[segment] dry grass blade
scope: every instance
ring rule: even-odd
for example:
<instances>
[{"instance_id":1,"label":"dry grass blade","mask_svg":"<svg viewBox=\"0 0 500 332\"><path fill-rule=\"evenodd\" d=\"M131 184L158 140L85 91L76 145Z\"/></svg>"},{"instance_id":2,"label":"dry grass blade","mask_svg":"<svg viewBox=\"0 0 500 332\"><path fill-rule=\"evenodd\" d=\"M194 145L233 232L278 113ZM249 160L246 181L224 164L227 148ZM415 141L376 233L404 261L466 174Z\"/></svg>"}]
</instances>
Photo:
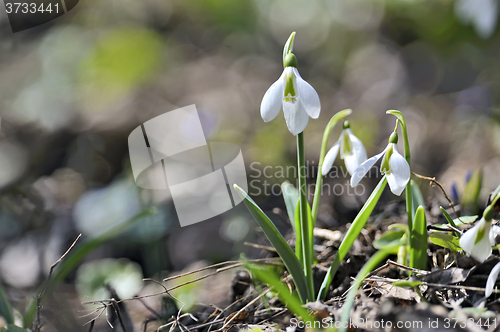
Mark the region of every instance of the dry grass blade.
<instances>
[{"instance_id":1,"label":"dry grass blade","mask_svg":"<svg viewBox=\"0 0 500 332\"><path fill-rule=\"evenodd\" d=\"M226 320L223 318L221 319L220 319L205 323L193 326L188 327L186 330L186 331L190 331L205 327L210 326L214 324L222 323Z\"/></svg>"},{"instance_id":2,"label":"dry grass blade","mask_svg":"<svg viewBox=\"0 0 500 332\"><path fill-rule=\"evenodd\" d=\"M48 283L52 275L54 269L68 254L74 247L81 236L80 233L72 244L67 250L56 262L51 265L48 276L43 283L42 287L40 291L36 297L36 314L35 319L33 323L33 332L39 332L42 326L41 319L41 308L42 310L41 302L46 291Z\"/></svg>"},{"instance_id":3,"label":"dry grass blade","mask_svg":"<svg viewBox=\"0 0 500 332\"><path fill-rule=\"evenodd\" d=\"M185 304L170 293L170 291L195 282L205 279L209 277L228 270L243 266L244 263L237 261L227 261L182 274L164 279L164 281L172 280L193 274L205 271L212 268L224 266L214 271L190 281L168 288L160 282L153 279L147 278L142 280L154 282L163 288L162 292L146 295L133 297L119 300L111 299L96 301L89 301L81 304L92 304L100 306L86 315L80 317L85 317L100 311L99 315L83 325L95 322L106 310L106 320L111 327L113 327L107 317L107 307L112 306L117 314L120 324L125 332L124 324L117 304L127 301L134 300L141 300L145 298L153 297L166 294L178 302L182 304L176 316L173 321L159 327L157 331L169 327L171 331L177 327L185 332L195 328L188 328L180 323L178 319L189 316L194 321L198 321L196 317L189 313L181 315L182 310ZM266 258L250 260L250 262L282 266L281 259L277 257L275 258ZM216 324L221 314L233 305L246 298L236 301L220 313L213 321L202 324L204 326L210 326L209 332L212 324ZM148 308L158 319L162 319L160 315Z\"/></svg>"},{"instance_id":4,"label":"dry grass blade","mask_svg":"<svg viewBox=\"0 0 500 332\"><path fill-rule=\"evenodd\" d=\"M452 289L467 290L472 291L485 292L485 288L484 287L480 287L460 285L455 285L435 283L431 283L423 281L420 283L423 285L434 287L441 289L447 289L445 288ZM393 283L397 281L401 281L402 280L389 278L382 277L372 278L374 277L369 277L364 280L367 281L374 281L388 283L392 284ZM495 289L494 288L493 293L500 293L500 289Z\"/></svg>"},{"instance_id":5,"label":"dry grass blade","mask_svg":"<svg viewBox=\"0 0 500 332\"><path fill-rule=\"evenodd\" d=\"M84 311L90 311L89 313L79 316L79 318L82 318L87 317L99 311L102 308L98 307L100 308L97 308L93 310L81 310ZM87 322L85 325L88 324ZM79 312L81 312L80 310Z\"/></svg>"},{"instance_id":6,"label":"dry grass blade","mask_svg":"<svg viewBox=\"0 0 500 332\"><path fill-rule=\"evenodd\" d=\"M282 309L280 309L280 311L268 318L257 323L257 325L261 325L270 321L288 311L288 309L286 308Z\"/></svg>"},{"instance_id":7,"label":"dry grass blade","mask_svg":"<svg viewBox=\"0 0 500 332\"><path fill-rule=\"evenodd\" d=\"M163 281L168 281L187 276L193 274L201 272L218 267L226 265L237 264L241 264L241 262L239 261L225 261L227 262L223 262L215 264L202 268L185 273L170 277L163 279ZM275 258L266 258L250 260L248 261L257 263L262 262L277 260L281 259L277 257Z\"/></svg>"},{"instance_id":8,"label":"dry grass blade","mask_svg":"<svg viewBox=\"0 0 500 332\"><path fill-rule=\"evenodd\" d=\"M246 263L236 262L234 264L221 268L217 269L216 271L202 276L194 279L169 288L168 291L171 291L189 284L197 282L225 271L239 267L244 266ZM272 258L270 259L263 259L251 260L248 262L257 262L262 264L277 265L273 260L282 260L279 258ZM166 281L171 280L177 278L199 272L202 272L198 270L196 271L177 276L165 279L163 280ZM207 270L205 267L204 269L199 269L203 271ZM283 266L280 263L279 266ZM267 261L271 260L271 262ZM224 262L227 263L229 262Z\"/></svg>"},{"instance_id":9,"label":"dry grass blade","mask_svg":"<svg viewBox=\"0 0 500 332\"><path fill-rule=\"evenodd\" d=\"M83 324L83 325L92 324L106 311L107 307L105 305L104 307L100 307L95 310L98 311L100 310L100 313L94 318Z\"/></svg>"},{"instance_id":10,"label":"dry grass blade","mask_svg":"<svg viewBox=\"0 0 500 332\"><path fill-rule=\"evenodd\" d=\"M217 324L220 322L224 322L225 320L226 319L222 319L222 321L220 321L220 317L231 308L237 304L246 300L252 296L257 292L254 290L249 294L235 301L225 308L226 309L220 310L220 312L215 318L213 321L209 322L209 327L207 331L208 332L210 332L213 324Z\"/></svg>"},{"instance_id":11,"label":"dry grass blade","mask_svg":"<svg viewBox=\"0 0 500 332\"><path fill-rule=\"evenodd\" d=\"M223 330L231 323L242 313L268 293L272 288L266 288L264 291L246 305L235 314L228 320L226 321L222 327L218 330L215 331L221 331Z\"/></svg>"},{"instance_id":12,"label":"dry grass blade","mask_svg":"<svg viewBox=\"0 0 500 332\"><path fill-rule=\"evenodd\" d=\"M244 242L244 245L249 247L266 251L271 252L276 252L276 250L274 247L270 246L266 246L253 243L248 242Z\"/></svg>"},{"instance_id":13,"label":"dry grass blade","mask_svg":"<svg viewBox=\"0 0 500 332\"><path fill-rule=\"evenodd\" d=\"M110 321L109 322L108 314L107 305L106 307L106 313L105 318L106 316L106 321L111 328L114 329L114 327Z\"/></svg>"},{"instance_id":14,"label":"dry grass blade","mask_svg":"<svg viewBox=\"0 0 500 332\"><path fill-rule=\"evenodd\" d=\"M431 273L428 271L422 270L409 267L406 266L398 263L388 259L386 263L400 268L403 269L411 271L418 274L423 274L423 275Z\"/></svg>"}]
</instances>

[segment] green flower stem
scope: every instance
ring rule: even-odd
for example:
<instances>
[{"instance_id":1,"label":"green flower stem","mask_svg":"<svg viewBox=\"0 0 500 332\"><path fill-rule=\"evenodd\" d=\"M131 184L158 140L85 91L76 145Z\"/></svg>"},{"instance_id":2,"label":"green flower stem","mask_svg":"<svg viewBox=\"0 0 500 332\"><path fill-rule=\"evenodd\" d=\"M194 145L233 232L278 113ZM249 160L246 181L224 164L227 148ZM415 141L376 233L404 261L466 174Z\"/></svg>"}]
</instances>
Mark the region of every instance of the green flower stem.
<instances>
[{"instance_id":1,"label":"green flower stem","mask_svg":"<svg viewBox=\"0 0 500 332\"><path fill-rule=\"evenodd\" d=\"M298 165L299 187L300 201L299 199L300 209L300 216L301 242L295 245L302 245L303 264L303 268L310 296L314 296L314 289L312 271L312 255L313 243L310 243L310 239L308 219L307 187L306 182L304 142L303 133L299 133L297 136L297 159Z\"/></svg>"},{"instance_id":2,"label":"green flower stem","mask_svg":"<svg viewBox=\"0 0 500 332\"><path fill-rule=\"evenodd\" d=\"M378 201L387 183L386 175L384 175L354 220L346 234L324 279L319 291L317 299L320 300L324 300L330 285L341 263L347 254L349 250L365 225L367 221Z\"/></svg>"},{"instance_id":3,"label":"green flower stem","mask_svg":"<svg viewBox=\"0 0 500 332\"><path fill-rule=\"evenodd\" d=\"M405 119L403 115L400 111L394 110L389 110L385 113L391 114L397 117L397 119L401 125L402 135L403 133L404 148L404 152L405 158L410 166L410 149L406 123ZM412 200L411 181L409 181L406 187L405 193L407 214L408 222L408 228L410 244L410 247L413 247L412 243L413 221Z\"/></svg>"},{"instance_id":4,"label":"green flower stem","mask_svg":"<svg viewBox=\"0 0 500 332\"><path fill-rule=\"evenodd\" d=\"M498 194L495 196L494 195L491 203L489 206L492 208L494 208L495 205L500 198L500 194L496 193Z\"/></svg>"},{"instance_id":5,"label":"green flower stem","mask_svg":"<svg viewBox=\"0 0 500 332\"><path fill-rule=\"evenodd\" d=\"M342 119L352 113L352 109L345 109L337 113L331 118L324 131L322 142L318 167L318 171L313 202L312 209L312 218L314 223L315 223L319 206L319 202L322 184L322 176L321 172L324 160L326 153L328 143L331 132L337 123Z\"/></svg>"}]
</instances>

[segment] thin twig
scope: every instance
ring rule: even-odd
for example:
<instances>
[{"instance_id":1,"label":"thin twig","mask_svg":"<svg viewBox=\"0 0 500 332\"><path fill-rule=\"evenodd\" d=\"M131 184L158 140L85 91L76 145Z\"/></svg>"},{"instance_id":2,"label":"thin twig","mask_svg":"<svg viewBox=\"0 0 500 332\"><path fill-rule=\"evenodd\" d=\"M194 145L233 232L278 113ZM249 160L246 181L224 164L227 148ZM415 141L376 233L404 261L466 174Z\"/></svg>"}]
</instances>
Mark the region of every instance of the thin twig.
<instances>
[{"instance_id":1,"label":"thin twig","mask_svg":"<svg viewBox=\"0 0 500 332\"><path fill-rule=\"evenodd\" d=\"M406 266L393 261L389 259L386 263L400 268L414 272L420 274L427 274L431 273L429 271L421 270L409 267Z\"/></svg>"},{"instance_id":2,"label":"thin twig","mask_svg":"<svg viewBox=\"0 0 500 332\"><path fill-rule=\"evenodd\" d=\"M272 287L265 289L262 293L255 298L246 305L235 314L226 322L224 324L218 331L222 331L226 327L235 320L236 317L240 316L240 314L250 307L252 305L257 302L257 301L268 293L272 288Z\"/></svg>"},{"instance_id":3,"label":"thin twig","mask_svg":"<svg viewBox=\"0 0 500 332\"><path fill-rule=\"evenodd\" d=\"M200 272L221 266L226 265L241 263L240 261L225 261L227 262L223 262L215 264L202 268L185 273L170 277L163 279L163 281L168 281L186 276ZM277 257L275 258L265 258L250 260L247 261L249 262L264 262L270 260L279 260L281 259Z\"/></svg>"},{"instance_id":4,"label":"thin twig","mask_svg":"<svg viewBox=\"0 0 500 332\"><path fill-rule=\"evenodd\" d=\"M225 318L221 318L223 319L220 319L205 323L193 326L188 327L186 330L186 331L190 331L205 327L215 324L222 323L225 321Z\"/></svg>"},{"instance_id":5,"label":"thin twig","mask_svg":"<svg viewBox=\"0 0 500 332\"><path fill-rule=\"evenodd\" d=\"M162 295L171 291L187 285L207 278L215 275L219 273L224 272L230 269L240 267L245 265L245 263L239 262L235 262L235 264L221 268L213 272L183 283L172 287L167 289L165 286L155 280L147 278L142 280L147 281L152 281L162 286L165 291L158 293L151 294L147 295L138 296L122 299L115 302L119 303L127 301L147 298ZM280 258L267 258L265 259L259 259L248 261L251 262L258 262L262 264L277 265L273 260L280 260ZM112 300L108 299L107 300L93 301L84 302L81 304L102 304L106 302L111 305ZM175 278L191 274L198 272L202 272L199 270L207 270L205 268L177 276ZM223 265L229 262L225 262L224 264L220 263L214 265ZM164 280L170 280L173 278L168 278ZM283 266L280 263L279 266Z\"/></svg>"},{"instance_id":6,"label":"thin twig","mask_svg":"<svg viewBox=\"0 0 500 332\"><path fill-rule=\"evenodd\" d=\"M116 300L114 299L112 299L112 307L113 307L118 318L120 324L123 330L123 332L126 332L126 330L121 314L120 309L118 305Z\"/></svg>"},{"instance_id":7,"label":"thin twig","mask_svg":"<svg viewBox=\"0 0 500 332\"><path fill-rule=\"evenodd\" d=\"M197 319L189 313L181 315L180 314L185 304L170 293L171 291L186 285L205 279L209 277L228 270L243 266L247 264L239 261L228 261L219 263L193 271L175 276L164 279L164 281L167 281L183 277L200 272L202 272L215 267L223 266L215 271L181 284L168 288L160 282L152 279L142 279L145 281L152 281L164 288L162 292L147 295L139 296L119 300L111 299L85 302L82 304L91 304L100 305L97 309L90 313L91 314L101 310L97 317L83 325L91 323L99 318L108 306L114 306L122 302L133 300L140 300L151 297L167 294L182 305L178 312L176 317L172 317L173 321L159 327L158 330L168 327L172 330L178 327L183 331L190 331L190 329L179 322L179 319L183 317L188 316L195 321L197 321ZM282 266L284 264L277 262L281 259L277 257L275 258L266 258L250 260L248 262ZM221 314L231 306L246 298L235 301L235 302L221 312ZM206 323L208 325L213 325L214 321ZM216 318L220 317L220 313ZM90 314L83 315L87 316Z\"/></svg>"},{"instance_id":8,"label":"thin twig","mask_svg":"<svg viewBox=\"0 0 500 332\"><path fill-rule=\"evenodd\" d=\"M283 308L285 309L280 308L281 311L280 311L277 313L266 319L261 321L262 322L257 323L257 325L261 325L267 322L288 311L288 308Z\"/></svg>"},{"instance_id":9,"label":"thin twig","mask_svg":"<svg viewBox=\"0 0 500 332\"><path fill-rule=\"evenodd\" d=\"M102 307L100 307L96 309L101 310L99 314L94 318L87 322L83 324L84 326L88 324L92 324L92 322L96 321L102 314L103 313L107 310L107 306L105 305Z\"/></svg>"},{"instance_id":10,"label":"thin twig","mask_svg":"<svg viewBox=\"0 0 500 332\"><path fill-rule=\"evenodd\" d=\"M443 186L440 182L437 181L435 177L430 177L424 176L414 172L412 172L412 174L419 178L430 181L430 185L432 186L433 184L438 186L440 188L448 202L449 202L449 205L452 209L455 215L458 216L457 212L455 209L455 205L454 203L446 192Z\"/></svg>"},{"instance_id":11,"label":"thin twig","mask_svg":"<svg viewBox=\"0 0 500 332\"><path fill-rule=\"evenodd\" d=\"M67 250L56 262L52 264L49 270L49 274L43 283L40 291L36 297L36 315L35 319L33 323L33 332L39 332L41 328L41 312L42 308L41 303L46 291L48 283L52 275L54 268L64 259L77 243L81 236L80 233L72 244Z\"/></svg>"},{"instance_id":12,"label":"thin twig","mask_svg":"<svg viewBox=\"0 0 500 332\"><path fill-rule=\"evenodd\" d=\"M424 285L434 287L445 288L456 289L460 289L474 291L485 292L486 289L482 287L478 287L461 285L453 285L447 284L431 283L423 281L422 280L422 285ZM373 277L365 279L365 281L378 281L391 284L397 281L401 281L402 280L380 277L375 279ZM493 289L492 292L495 293L500 293L500 289Z\"/></svg>"},{"instance_id":13,"label":"thin twig","mask_svg":"<svg viewBox=\"0 0 500 332\"><path fill-rule=\"evenodd\" d=\"M114 328L114 327L110 321L109 322L108 313L107 306L105 306L106 314L106 316L105 314L106 321L113 330Z\"/></svg>"},{"instance_id":14,"label":"thin twig","mask_svg":"<svg viewBox=\"0 0 500 332\"><path fill-rule=\"evenodd\" d=\"M373 275L379 272L380 271L384 270L386 268L390 265L387 261L385 264L374 270L369 274L372 275Z\"/></svg>"},{"instance_id":15,"label":"thin twig","mask_svg":"<svg viewBox=\"0 0 500 332\"><path fill-rule=\"evenodd\" d=\"M215 318L210 325L208 329L208 332L210 332L211 329L213 324L217 324L216 323L215 321L219 319L219 317L232 307L237 304L246 300L252 296L256 291L254 290L249 294L235 301L225 308L226 309L220 310L220 312Z\"/></svg>"},{"instance_id":16,"label":"thin twig","mask_svg":"<svg viewBox=\"0 0 500 332\"><path fill-rule=\"evenodd\" d=\"M274 247L270 246L266 246L253 243L248 242L244 242L244 245L250 247L257 249L263 250L271 252L276 252L276 249Z\"/></svg>"}]
</instances>

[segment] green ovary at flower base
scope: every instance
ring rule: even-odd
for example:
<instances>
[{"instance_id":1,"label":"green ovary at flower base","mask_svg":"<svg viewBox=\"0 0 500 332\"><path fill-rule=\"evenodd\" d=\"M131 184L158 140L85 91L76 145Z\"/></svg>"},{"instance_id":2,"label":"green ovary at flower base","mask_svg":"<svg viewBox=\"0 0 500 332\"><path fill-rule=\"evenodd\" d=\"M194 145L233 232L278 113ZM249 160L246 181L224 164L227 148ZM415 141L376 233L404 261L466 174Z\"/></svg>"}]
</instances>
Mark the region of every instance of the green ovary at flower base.
<instances>
[{"instance_id":1,"label":"green ovary at flower base","mask_svg":"<svg viewBox=\"0 0 500 332\"><path fill-rule=\"evenodd\" d=\"M410 167L406 160L398 151L397 145L398 139L397 133L393 132L390 137L388 145L382 152L368 159L364 162L355 170L350 182L351 186L354 187L359 184L360 180L366 175L371 168L379 159L383 157L381 165L381 173L385 174L390 188L393 193L398 196L402 193L409 181L411 176Z\"/></svg>"},{"instance_id":2,"label":"green ovary at flower base","mask_svg":"<svg viewBox=\"0 0 500 332\"><path fill-rule=\"evenodd\" d=\"M326 155L322 167L322 175L327 175L340 151L340 158L344 160L347 170L352 176L354 172L367 158L366 150L362 142L351 132L349 121L344 121L344 128L337 142L332 147Z\"/></svg>"}]
</instances>

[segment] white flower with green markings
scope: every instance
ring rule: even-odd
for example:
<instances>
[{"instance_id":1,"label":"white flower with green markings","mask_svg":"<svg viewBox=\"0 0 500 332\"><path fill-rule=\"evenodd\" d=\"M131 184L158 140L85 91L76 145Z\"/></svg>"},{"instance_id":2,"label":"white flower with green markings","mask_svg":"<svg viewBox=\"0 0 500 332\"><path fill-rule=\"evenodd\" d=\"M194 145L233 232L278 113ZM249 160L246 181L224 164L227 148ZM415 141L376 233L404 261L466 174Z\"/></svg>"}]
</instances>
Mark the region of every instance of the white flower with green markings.
<instances>
[{"instance_id":1,"label":"white flower with green markings","mask_svg":"<svg viewBox=\"0 0 500 332\"><path fill-rule=\"evenodd\" d=\"M485 297L487 298L492 294L495 287L496 282L498 278L498 276L500 272L500 263L497 263L493 268L490 273L488 277L485 289Z\"/></svg>"},{"instance_id":2,"label":"white flower with green markings","mask_svg":"<svg viewBox=\"0 0 500 332\"><path fill-rule=\"evenodd\" d=\"M492 222L494 211L489 205L485 210L481 219L470 229L465 232L461 237L459 243L461 248L472 257L479 262L483 262L492 254L492 246L495 246L495 238L498 233L498 226L492 227Z\"/></svg>"},{"instance_id":3,"label":"white flower with green markings","mask_svg":"<svg viewBox=\"0 0 500 332\"><path fill-rule=\"evenodd\" d=\"M262 119L266 122L273 120L279 113L282 108L285 119L289 131L295 136L303 131L306 127L310 117L316 119L319 117L321 108L319 96L313 87L302 78L297 69L297 61L295 55L290 52L284 57L284 71L278 80L270 86L263 98L260 109Z\"/></svg>"},{"instance_id":4,"label":"white flower with green markings","mask_svg":"<svg viewBox=\"0 0 500 332\"><path fill-rule=\"evenodd\" d=\"M396 132L393 132L390 137L387 147L380 153L368 159L364 162L355 170L350 182L352 187L357 186L363 177L368 173L371 168L379 159L383 157L380 169L381 173L385 174L390 188L394 194L400 196L410 179L411 173L409 164L403 156L399 153L397 148L398 136Z\"/></svg>"},{"instance_id":5,"label":"white flower with green markings","mask_svg":"<svg viewBox=\"0 0 500 332\"><path fill-rule=\"evenodd\" d=\"M330 170L340 151L340 158L344 160L346 168L350 175L353 175L355 171L367 158L366 150L362 142L351 132L349 121L344 121L344 128L338 140L326 154L322 167L322 175L326 175Z\"/></svg>"}]
</instances>

